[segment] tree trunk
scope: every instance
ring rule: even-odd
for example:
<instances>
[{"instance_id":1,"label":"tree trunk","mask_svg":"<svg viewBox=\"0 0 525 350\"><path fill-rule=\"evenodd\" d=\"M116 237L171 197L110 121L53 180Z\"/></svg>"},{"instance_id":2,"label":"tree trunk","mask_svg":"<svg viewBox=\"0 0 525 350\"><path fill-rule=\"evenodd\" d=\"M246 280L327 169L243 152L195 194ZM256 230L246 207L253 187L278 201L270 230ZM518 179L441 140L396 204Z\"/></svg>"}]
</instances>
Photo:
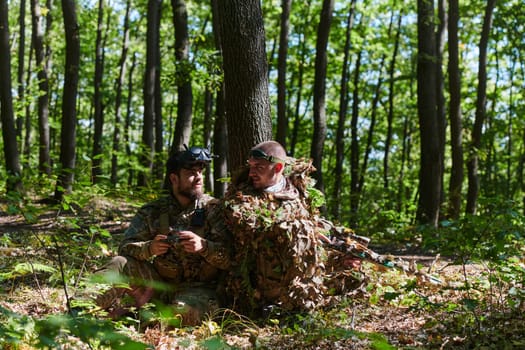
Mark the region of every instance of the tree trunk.
<instances>
[{"instance_id":1,"label":"tree trunk","mask_svg":"<svg viewBox=\"0 0 525 350\"><path fill-rule=\"evenodd\" d=\"M436 79L437 75L436 58L436 38L434 30L434 9L432 1L418 0L418 39L417 94L419 123L421 144L420 153L421 154L419 184L419 198L417 214L418 223L427 224L437 228L439 215L439 207L441 195L442 158L439 132L441 127L438 122L437 109Z\"/></svg>"},{"instance_id":2,"label":"tree trunk","mask_svg":"<svg viewBox=\"0 0 525 350\"><path fill-rule=\"evenodd\" d=\"M314 105L313 109L314 125L310 154L313 160L313 165L317 170L313 175L317 181L316 186L320 191L324 191L324 185L322 173L322 165L323 153L327 127L326 122L325 98L326 84L327 56L327 49L328 41L332 19L334 0L323 0L323 4L318 29L318 33L316 47L314 93Z\"/></svg>"},{"instance_id":3,"label":"tree trunk","mask_svg":"<svg viewBox=\"0 0 525 350\"><path fill-rule=\"evenodd\" d=\"M359 85L361 68L362 50L360 50L357 59L354 70L352 106L352 112L350 126L351 137L350 154L350 212L349 227L357 227L357 213L359 190L359 141L357 128L359 116L359 98L360 94Z\"/></svg>"},{"instance_id":4,"label":"tree trunk","mask_svg":"<svg viewBox=\"0 0 525 350\"><path fill-rule=\"evenodd\" d=\"M177 106L177 116L171 149L171 153L184 149L183 145L189 143L192 130L192 108L193 98L191 76L191 69L189 59L189 51L188 16L185 0L172 0L173 18L173 23L175 30L175 57L177 73L177 89L178 93Z\"/></svg>"},{"instance_id":5,"label":"tree trunk","mask_svg":"<svg viewBox=\"0 0 525 350\"><path fill-rule=\"evenodd\" d=\"M442 170L440 176L440 206L444 200L444 193L443 174L446 134L446 113L444 91L444 81L442 68L443 60L443 53L446 40L445 36L448 19L446 9L446 0L437 0L438 12L438 28L436 34L436 54L437 58L436 71L436 111L440 149L439 153L441 154L441 165Z\"/></svg>"},{"instance_id":6,"label":"tree trunk","mask_svg":"<svg viewBox=\"0 0 525 350\"><path fill-rule=\"evenodd\" d=\"M40 174L51 175L50 145L49 114L49 85L45 58L44 35L41 10L38 0L31 0L32 22L32 38L35 55L37 73L39 90L38 97L38 115L39 137L39 170Z\"/></svg>"},{"instance_id":7,"label":"tree trunk","mask_svg":"<svg viewBox=\"0 0 525 350\"><path fill-rule=\"evenodd\" d=\"M138 186L146 186L150 183L149 178L152 174L154 157L154 123L156 119L156 84L158 71L157 62L158 64L159 40L159 29L158 25L161 12L161 8L162 0L148 0L147 23L147 42L146 63L144 83L144 111L142 137L142 147L140 155L140 163L146 171L140 171L138 179Z\"/></svg>"},{"instance_id":8,"label":"tree trunk","mask_svg":"<svg viewBox=\"0 0 525 350\"><path fill-rule=\"evenodd\" d=\"M26 44L25 43L25 28L26 0L20 0L19 25L19 34L18 57L17 85L18 97L19 101L25 101L24 71L25 51ZM23 139L24 119L22 113L20 113L16 120L16 128L17 138L19 142L19 149L21 154L24 154L23 147L24 145L22 141Z\"/></svg>"},{"instance_id":9,"label":"tree trunk","mask_svg":"<svg viewBox=\"0 0 525 350\"><path fill-rule=\"evenodd\" d=\"M280 33L278 59L277 107L277 130L276 141L280 143L283 147L287 148L288 121L287 114L286 91L287 89L286 84L288 41L288 36L290 21L291 0L282 0L282 6Z\"/></svg>"},{"instance_id":10,"label":"tree trunk","mask_svg":"<svg viewBox=\"0 0 525 350\"><path fill-rule=\"evenodd\" d=\"M331 208L332 218L336 220L340 220L341 206L341 199L343 176L343 166L345 151L344 135L346 128L346 117L348 110L348 89L349 73L348 68L350 59L349 54L351 43L351 34L353 27L354 12L356 0L353 0L350 5L349 11L346 24L344 53L343 64L341 75L339 110L338 124L336 134L336 159L334 179L333 196L332 194Z\"/></svg>"},{"instance_id":11,"label":"tree trunk","mask_svg":"<svg viewBox=\"0 0 525 350\"><path fill-rule=\"evenodd\" d=\"M118 154L120 149L121 135L121 118L122 90L125 83L126 69L126 64L129 41L129 16L131 1L127 0L124 21L122 46L122 50L119 62L119 74L115 83L116 94L115 101L115 117L113 139L111 165L111 183L114 187L118 182Z\"/></svg>"},{"instance_id":12,"label":"tree trunk","mask_svg":"<svg viewBox=\"0 0 525 350\"><path fill-rule=\"evenodd\" d=\"M92 179L92 183L98 183L102 174L102 170L101 168L102 162L101 158L102 154L102 138L104 119L102 101L101 87L103 80L104 59L102 37L104 10L104 0L99 0L98 5L98 12L96 38L95 51L95 62L94 85L94 98L93 102L94 108L94 130L92 156L92 166L91 171Z\"/></svg>"},{"instance_id":13,"label":"tree trunk","mask_svg":"<svg viewBox=\"0 0 525 350\"><path fill-rule=\"evenodd\" d=\"M0 0L0 52L3 52L0 56L0 75L3 79L0 79L0 116L4 146L4 154L7 173L6 192L21 191L22 189L19 154L17 144L12 95L11 70L9 38L8 5L6 0Z\"/></svg>"},{"instance_id":14,"label":"tree trunk","mask_svg":"<svg viewBox=\"0 0 525 350\"><path fill-rule=\"evenodd\" d=\"M219 180L227 177L228 171L228 164L227 160L228 150L228 139L224 103L225 105L224 88L224 83L221 84L216 94L215 115L213 134L213 152L217 157L213 160L214 187L214 195L217 199L223 197L227 188L226 182ZM212 20L215 46L218 52L222 52L221 35L220 26L221 28L220 19L218 15L218 0L212 0L212 12L213 18Z\"/></svg>"},{"instance_id":15,"label":"tree trunk","mask_svg":"<svg viewBox=\"0 0 525 350\"><path fill-rule=\"evenodd\" d=\"M71 193L74 178L76 147L76 125L77 119L76 104L79 74L80 52L79 27L77 22L76 3L74 0L62 0L62 6L66 43L66 57L62 107L61 143L60 150L60 160L61 168L58 176L57 185L55 191L55 200L62 201L64 193Z\"/></svg>"},{"instance_id":16,"label":"tree trunk","mask_svg":"<svg viewBox=\"0 0 525 350\"><path fill-rule=\"evenodd\" d=\"M128 77L128 90L126 108L126 114L124 130L124 139L126 155L128 159L131 159L132 152L131 147L131 130L132 126L131 111L132 94L133 90L134 73L136 62L136 57L137 53L134 53L132 59L130 67L130 71ZM132 186L134 178L135 172L134 168L130 168L128 172L128 186Z\"/></svg>"},{"instance_id":17,"label":"tree trunk","mask_svg":"<svg viewBox=\"0 0 525 350\"><path fill-rule=\"evenodd\" d=\"M308 54L306 46L305 28L309 23L309 7L310 0L305 3L307 13L304 17L304 21L299 30L301 39L299 43L300 51L298 62L297 80L296 89L297 92L295 100L294 117L293 126L289 150L290 157L295 155L295 150L298 140L298 136L300 127L300 123L302 118L301 113L301 107L304 105L306 111L309 103L304 103L302 96L303 84L304 70L306 59Z\"/></svg>"},{"instance_id":18,"label":"tree trunk","mask_svg":"<svg viewBox=\"0 0 525 350\"><path fill-rule=\"evenodd\" d=\"M462 139L461 85L461 78L459 66L458 32L459 12L459 4L458 0L449 0L448 40L448 57L449 90L450 98L449 105L450 121L451 143L451 172L449 186L449 209L448 213L451 218L458 219L461 211L461 193L463 182L464 172L463 167L464 167Z\"/></svg>"},{"instance_id":19,"label":"tree trunk","mask_svg":"<svg viewBox=\"0 0 525 350\"><path fill-rule=\"evenodd\" d=\"M396 62L400 41L401 24L402 20L402 14L400 13L398 17L395 40L394 45L394 49L388 71L389 80L388 95L387 130L385 140L385 148L383 162L383 177L384 187L387 191L389 187L389 173L390 169L389 158L393 130L394 108L394 98L395 72Z\"/></svg>"},{"instance_id":20,"label":"tree trunk","mask_svg":"<svg viewBox=\"0 0 525 350\"><path fill-rule=\"evenodd\" d=\"M219 1L217 5L221 26L221 39L223 59L225 96L225 109L228 131L229 157L229 168L233 170L245 164L248 155L247 151L257 143L271 139L272 133L268 85L268 67L266 59L264 24L259 0L231 0L229 1Z\"/></svg>"},{"instance_id":21,"label":"tree trunk","mask_svg":"<svg viewBox=\"0 0 525 350\"><path fill-rule=\"evenodd\" d=\"M488 0L485 13L479 48L478 84L476 106L475 119L473 127L471 143L469 151L469 158L467 162L468 178L468 187L466 213L472 214L476 213L477 200L479 195L479 180L478 167L479 157L478 153L481 146L482 128L486 115L486 94L487 76L486 72L487 54L487 50L492 24L492 14L497 0Z\"/></svg>"}]
</instances>

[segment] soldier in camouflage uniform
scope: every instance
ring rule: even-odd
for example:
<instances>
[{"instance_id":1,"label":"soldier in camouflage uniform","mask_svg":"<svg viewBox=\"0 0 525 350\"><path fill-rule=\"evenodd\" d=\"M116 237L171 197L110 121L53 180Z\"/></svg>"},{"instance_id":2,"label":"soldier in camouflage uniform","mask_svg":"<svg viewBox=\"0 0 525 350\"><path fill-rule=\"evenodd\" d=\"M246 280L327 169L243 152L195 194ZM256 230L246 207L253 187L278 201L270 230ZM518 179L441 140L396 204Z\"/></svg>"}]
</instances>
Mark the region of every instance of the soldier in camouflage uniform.
<instances>
[{"instance_id":1,"label":"soldier in camouflage uniform","mask_svg":"<svg viewBox=\"0 0 525 350\"><path fill-rule=\"evenodd\" d=\"M226 294L231 297L232 308L251 317L261 316L263 311L273 308L295 311L313 309L322 301L324 293L322 251L317 238L317 229L313 210L307 194L308 174L313 168L310 162L298 161L292 164L283 147L275 141L266 141L251 149L247 167L243 169L230 185L226 195L220 206L224 219L224 227L233 237L233 247L232 266L226 282ZM285 175L285 169L288 165L290 174Z\"/></svg>"},{"instance_id":2,"label":"soldier in camouflage uniform","mask_svg":"<svg viewBox=\"0 0 525 350\"><path fill-rule=\"evenodd\" d=\"M228 250L224 239L217 234L207 233L205 227L205 219L208 210L216 204L216 199L203 193L203 182L202 173L205 165L211 161L210 151L194 146L184 151L180 151L169 158L167 162L167 174L171 186L169 195L144 205L132 220L119 247L119 255L113 258L99 273L104 273L116 271L130 277L130 288L113 288L97 298L97 304L110 312L111 317L118 317L127 311L120 303L124 296L131 297L135 307L140 307L153 298L162 302L173 306L175 314L182 315L182 325L194 325L199 323L206 314L216 308L218 303L216 291L217 283L222 271L228 268L230 263ZM152 282L160 282L168 287L161 292L154 289Z\"/></svg>"}]
</instances>

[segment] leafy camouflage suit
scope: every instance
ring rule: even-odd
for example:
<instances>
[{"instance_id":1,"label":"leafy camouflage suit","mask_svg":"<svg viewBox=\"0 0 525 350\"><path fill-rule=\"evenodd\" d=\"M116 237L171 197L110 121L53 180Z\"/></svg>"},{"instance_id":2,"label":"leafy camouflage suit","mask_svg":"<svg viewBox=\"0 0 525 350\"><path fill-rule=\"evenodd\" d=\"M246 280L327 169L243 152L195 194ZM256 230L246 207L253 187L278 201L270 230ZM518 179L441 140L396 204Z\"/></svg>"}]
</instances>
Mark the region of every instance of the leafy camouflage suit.
<instances>
[{"instance_id":1,"label":"leafy camouflage suit","mask_svg":"<svg viewBox=\"0 0 525 350\"><path fill-rule=\"evenodd\" d=\"M214 206L216 202L211 196L204 195L188 208L183 208L171 194L143 206L132 220L130 227L126 230L124 239L119 248L119 256L115 257L102 271L118 271L130 277L132 285L147 285L152 281L159 281L167 283L174 290L169 292L157 293L153 296L164 302L178 307L176 311L181 313L185 325L197 324L201 320L205 313L212 311L217 306L216 287L222 269L228 268L230 263L228 250L223 243L223 239L217 235L207 234L204 224L204 210L208 210ZM196 253L186 253L180 245L174 244L167 253L156 257L151 254L150 245L156 234L168 234L170 230L190 230L207 240L207 246L204 251ZM99 306L105 308L114 303L114 299L122 294L121 290L114 288L112 293L107 293L98 299Z\"/></svg>"},{"instance_id":2,"label":"leafy camouflage suit","mask_svg":"<svg viewBox=\"0 0 525 350\"><path fill-rule=\"evenodd\" d=\"M285 177L286 183L284 190L270 193L254 189L248 178L248 169L244 170L234 182L229 186L227 194L221 204L225 222L225 229L232 233L234 250L232 258L232 266L226 285L226 292L232 299L233 308L246 315L257 316L267 306L274 305L286 310L306 310L315 308L323 297L323 277L322 250L316 237L317 227L315 216L306 191L309 180L308 173L314 169L310 162L297 161L292 167L291 173Z\"/></svg>"}]
</instances>

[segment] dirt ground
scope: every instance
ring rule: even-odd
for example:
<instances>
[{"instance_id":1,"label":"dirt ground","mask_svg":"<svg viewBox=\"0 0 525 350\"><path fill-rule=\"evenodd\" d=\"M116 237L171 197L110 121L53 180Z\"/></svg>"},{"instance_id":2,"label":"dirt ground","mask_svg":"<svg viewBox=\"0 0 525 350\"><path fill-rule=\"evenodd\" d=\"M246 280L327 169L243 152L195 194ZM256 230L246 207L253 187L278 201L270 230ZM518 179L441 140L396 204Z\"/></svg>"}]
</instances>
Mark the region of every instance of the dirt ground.
<instances>
[{"instance_id":1,"label":"dirt ground","mask_svg":"<svg viewBox=\"0 0 525 350\"><path fill-rule=\"evenodd\" d=\"M324 308L311 315L268 322L253 322L235 314L239 321L226 326L221 320L234 314L228 310L219 313L199 327L167 330L158 325L138 329L131 326L128 331L131 337L152 345L157 349L299 349L478 349L525 349L525 320L522 315L523 303L513 311L507 308L508 291L502 285L494 284L487 286L490 269L482 264L456 265L448 259L415 251L401 251L392 247L376 247L380 251L398 259L415 262L424 271L431 267L432 273L441 279L441 284L435 284L421 276L416 278L398 271L381 269L372 264L363 263L362 268L368 279L366 286L358 293L335 297L330 307ZM29 224L21 214L9 215L6 206L0 207L0 274L4 275L14 266L14 262L51 260L45 247L21 246L22 242L38 242L38 235L52 233L65 228L89 233L92 227L107 231L110 235L107 251L91 251L86 254L84 269L87 273L114 253L110 243L119 240L136 208L128 204L99 201L84 206L82 210L66 213L52 211L40 212L34 223ZM0 306L17 313L37 318L67 312L65 290L59 283L47 279L48 274L43 273L20 277L0 279ZM76 217L74 229L64 218ZM466 299L478 302L469 309ZM70 285L67 293L74 293L75 287Z\"/></svg>"}]
</instances>

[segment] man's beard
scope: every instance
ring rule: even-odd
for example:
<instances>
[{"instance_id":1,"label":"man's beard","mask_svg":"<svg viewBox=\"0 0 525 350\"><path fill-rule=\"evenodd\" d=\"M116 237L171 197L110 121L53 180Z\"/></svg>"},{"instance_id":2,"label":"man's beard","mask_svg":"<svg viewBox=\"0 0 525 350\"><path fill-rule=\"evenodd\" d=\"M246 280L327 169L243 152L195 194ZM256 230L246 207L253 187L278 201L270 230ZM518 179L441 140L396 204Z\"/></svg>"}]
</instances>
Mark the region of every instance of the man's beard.
<instances>
[{"instance_id":1,"label":"man's beard","mask_svg":"<svg viewBox=\"0 0 525 350\"><path fill-rule=\"evenodd\" d=\"M183 189L179 188L179 195L183 196L191 200L195 200L201 197L203 194L202 190L194 189L190 187L191 188L187 188Z\"/></svg>"}]
</instances>

